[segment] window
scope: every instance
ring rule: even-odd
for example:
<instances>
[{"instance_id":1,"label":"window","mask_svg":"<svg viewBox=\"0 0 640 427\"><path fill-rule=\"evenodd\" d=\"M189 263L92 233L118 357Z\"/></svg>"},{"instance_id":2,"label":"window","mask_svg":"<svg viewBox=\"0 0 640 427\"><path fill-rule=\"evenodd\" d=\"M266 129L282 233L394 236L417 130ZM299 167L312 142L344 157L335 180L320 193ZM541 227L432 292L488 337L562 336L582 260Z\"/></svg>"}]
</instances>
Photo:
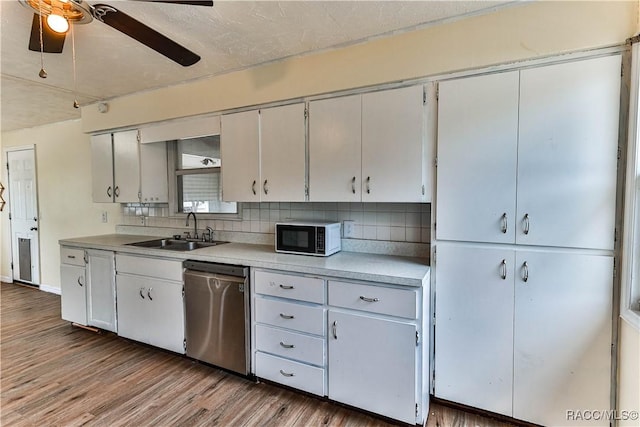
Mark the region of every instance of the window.
<instances>
[{"instance_id":1,"label":"window","mask_svg":"<svg viewBox=\"0 0 640 427\"><path fill-rule=\"evenodd\" d=\"M199 213L216 213L233 214L237 213L237 203L222 201L220 141L219 135L188 139L175 141L175 168L177 212L184 213L192 212Z\"/></svg>"},{"instance_id":2,"label":"window","mask_svg":"<svg viewBox=\"0 0 640 427\"><path fill-rule=\"evenodd\" d=\"M632 56L631 88L629 101L629 119L627 171L627 179L625 193L624 224L624 234L622 252L621 305L621 315L640 330L640 110L639 106L640 96L640 40L636 35L632 49Z\"/></svg>"}]
</instances>

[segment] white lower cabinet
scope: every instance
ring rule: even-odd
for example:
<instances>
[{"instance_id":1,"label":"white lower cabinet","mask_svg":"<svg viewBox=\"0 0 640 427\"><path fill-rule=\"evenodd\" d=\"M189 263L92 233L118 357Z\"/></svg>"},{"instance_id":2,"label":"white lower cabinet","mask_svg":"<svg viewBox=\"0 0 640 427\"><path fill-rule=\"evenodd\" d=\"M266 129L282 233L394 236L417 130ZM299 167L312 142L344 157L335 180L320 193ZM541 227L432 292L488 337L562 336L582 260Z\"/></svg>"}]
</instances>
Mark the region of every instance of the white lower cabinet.
<instances>
[{"instance_id":1,"label":"white lower cabinet","mask_svg":"<svg viewBox=\"0 0 640 427\"><path fill-rule=\"evenodd\" d=\"M585 426L608 425L608 420L567 421L567 410L585 408L609 408L611 359L613 257L567 251L550 251L491 247L439 242L437 249L436 329L435 334L435 396L541 425L566 426Z\"/></svg>"},{"instance_id":2,"label":"white lower cabinet","mask_svg":"<svg viewBox=\"0 0 640 427\"><path fill-rule=\"evenodd\" d=\"M375 316L333 311L329 310L328 318L331 331L328 338L329 398L344 403L415 425L417 415L416 396L418 377L417 365L418 357L416 333L417 329L415 324L379 318Z\"/></svg>"},{"instance_id":3,"label":"white lower cabinet","mask_svg":"<svg viewBox=\"0 0 640 427\"><path fill-rule=\"evenodd\" d=\"M84 250L62 247L61 250L61 317L65 320L83 325L87 325L87 311L86 288Z\"/></svg>"},{"instance_id":4,"label":"white lower cabinet","mask_svg":"<svg viewBox=\"0 0 640 427\"><path fill-rule=\"evenodd\" d=\"M117 254L116 263L118 269L116 278L117 290L119 335L124 337L183 354L184 350L184 316L183 283L175 280L167 280L157 277L164 271L168 277L181 277L182 265L180 261L158 259L149 257L140 257Z\"/></svg>"},{"instance_id":5,"label":"white lower cabinet","mask_svg":"<svg viewBox=\"0 0 640 427\"><path fill-rule=\"evenodd\" d=\"M423 290L371 283L355 283L339 281L328 277L313 278L282 272L253 270L252 284L253 312L252 317L255 376L296 388L388 417L412 424L424 424L428 409L428 343L429 339L422 336L428 316L423 316Z\"/></svg>"},{"instance_id":6,"label":"white lower cabinet","mask_svg":"<svg viewBox=\"0 0 640 427\"><path fill-rule=\"evenodd\" d=\"M116 303L114 257L113 251L95 250L91 249L86 251L87 255L86 278L87 276L87 321L88 325L117 333Z\"/></svg>"}]
</instances>

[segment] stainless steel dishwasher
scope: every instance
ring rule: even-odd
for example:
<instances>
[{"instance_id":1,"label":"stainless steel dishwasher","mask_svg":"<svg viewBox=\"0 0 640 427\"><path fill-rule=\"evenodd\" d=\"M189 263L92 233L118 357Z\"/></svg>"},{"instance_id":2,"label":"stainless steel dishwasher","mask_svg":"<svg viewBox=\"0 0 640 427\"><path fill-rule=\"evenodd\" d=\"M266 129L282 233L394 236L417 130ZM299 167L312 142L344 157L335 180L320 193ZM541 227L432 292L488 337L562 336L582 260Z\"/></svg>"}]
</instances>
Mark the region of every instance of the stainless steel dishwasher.
<instances>
[{"instance_id":1,"label":"stainless steel dishwasher","mask_svg":"<svg viewBox=\"0 0 640 427\"><path fill-rule=\"evenodd\" d=\"M196 359L245 375L249 373L250 356L248 267L187 260L184 264L186 347L186 355Z\"/></svg>"}]
</instances>

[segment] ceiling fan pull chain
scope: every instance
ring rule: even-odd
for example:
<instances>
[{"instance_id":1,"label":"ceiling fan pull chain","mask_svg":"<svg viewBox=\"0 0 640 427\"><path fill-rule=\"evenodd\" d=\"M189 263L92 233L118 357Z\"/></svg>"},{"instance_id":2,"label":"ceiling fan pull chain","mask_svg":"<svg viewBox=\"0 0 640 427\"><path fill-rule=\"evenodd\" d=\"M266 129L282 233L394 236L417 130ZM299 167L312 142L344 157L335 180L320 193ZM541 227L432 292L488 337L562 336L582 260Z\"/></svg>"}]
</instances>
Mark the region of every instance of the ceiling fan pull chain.
<instances>
[{"instance_id":1,"label":"ceiling fan pull chain","mask_svg":"<svg viewBox=\"0 0 640 427\"><path fill-rule=\"evenodd\" d=\"M79 108L79 103L77 99L77 84L76 65L76 61L75 38L75 34L74 23L70 21L70 25L72 44L72 54L73 72L74 94L74 100L73 104L74 108Z\"/></svg>"},{"instance_id":2,"label":"ceiling fan pull chain","mask_svg":"<svg viewBox=\"0 0 640 427\"><path fill-rule=\"evenodd\" d=\"M44 50L43 32L42 11L42 0L39 0L39 9L40 14L39 19L40 44L41 62L41 69L39 73L39 77L43 78L43 79L47 77L47 73L44 68L44 54L43 56Z\"/></svg>"}]
</instances>

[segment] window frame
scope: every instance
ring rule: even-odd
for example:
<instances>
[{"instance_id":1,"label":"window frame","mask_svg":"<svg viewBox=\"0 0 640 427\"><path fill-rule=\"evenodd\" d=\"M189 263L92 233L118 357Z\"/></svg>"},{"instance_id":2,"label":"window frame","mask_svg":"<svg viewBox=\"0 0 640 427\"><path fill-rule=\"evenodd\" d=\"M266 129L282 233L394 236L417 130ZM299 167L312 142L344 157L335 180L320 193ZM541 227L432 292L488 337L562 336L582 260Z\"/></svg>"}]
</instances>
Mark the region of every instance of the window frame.
<instances>
[{"instance_id":1,"label":"window frame","mask_svg":"<svg viewBox=\"0 0 640 427\"><path fill-rule=\"evenodd\" d=\"M625 188L624 223L624 232L622 248L620 316L640 332L640 104L640 35L632 38L629 109L626 176Z\"/></svg>"}]
</instances>

